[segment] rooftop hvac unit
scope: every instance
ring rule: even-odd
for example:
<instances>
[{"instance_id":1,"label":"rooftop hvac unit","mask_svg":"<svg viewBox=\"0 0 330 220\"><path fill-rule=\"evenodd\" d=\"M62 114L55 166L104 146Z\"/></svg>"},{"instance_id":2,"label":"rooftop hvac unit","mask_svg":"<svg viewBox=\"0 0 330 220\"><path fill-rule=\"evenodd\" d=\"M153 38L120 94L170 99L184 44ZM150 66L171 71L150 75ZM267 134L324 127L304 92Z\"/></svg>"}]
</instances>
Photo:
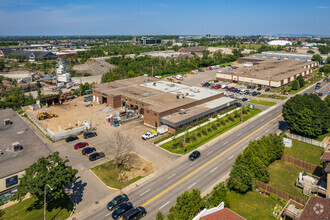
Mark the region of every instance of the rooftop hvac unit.
<instances>
[{"instance_id":1,"label":"rooftop hvac unit","mask_svg":"<svg viewBox=\"0 0 330 220\"><path fill-rule=\"evenodd\" d=\"M156 82L155 83L154 81L153 86L156 86Z\"/></svg>"},{"instance_id":2,"label":"rooftop hvac unit","mask_svg":"<svg viewBox=\"0 0 330 220\"><path fill-rule=\"evenodd\" d=\"M4 124L5 126L13 124L13 122L9 119L4 119Z\"/></svg>"},{"instance_id":3,"label":"rooftop hvac unit","mask_svg":"<svg viewBox=\"0 0 330 220\"><path fill-rule=\"evenodd\" d=\"M180 109L179 112L180 115L186 114L186 110L184 109Z\"/></svg>"},{"instance_id":4,"label":"rooftop hvac unit","mask_svg":"<svg viewBox=\"0 0 330 220\"><path fill-rule=\"evenodd\" d=\"M15 142L13 143L12 144L12 150L13 152L17 152L23 149L23 147L18 143L20 142Z\"/></svg>"}]
</instances>

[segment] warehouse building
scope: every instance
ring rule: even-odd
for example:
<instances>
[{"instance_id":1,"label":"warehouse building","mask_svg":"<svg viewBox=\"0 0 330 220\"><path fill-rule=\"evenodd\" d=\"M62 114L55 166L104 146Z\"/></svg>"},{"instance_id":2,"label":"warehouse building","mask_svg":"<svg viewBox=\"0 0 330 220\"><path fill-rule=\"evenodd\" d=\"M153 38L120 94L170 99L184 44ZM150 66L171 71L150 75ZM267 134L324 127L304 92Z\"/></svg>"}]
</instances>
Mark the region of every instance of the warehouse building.
<instances>
[{"instance_id":1,"label":"warehouse building","mask_svg":"<svg viewBox=\"0 0 330 220\"><path fill-rule=\"evenodd\" d=\"M218 72L216 77L218 80L234 82L239 83L246 83L253 84L259 86L278 88L286 85L295 80L297 76L301 75L301 76L305 77L311 74L313 69L318 67L318 62L312 61L309 62L305 61L292 60L284 59L275 59L256 57L242 57L244 58L239 58L238 63L244 63L244 67L236 69L232 69L220 72Z\"/></svg>"},{"instance_id":2,"label":"warehouse building","mask_svg":"<svg viewBox=\"0 0 330 220\"><path fill-rule=\"evenodd\" d=\"M51 152L37 136L29 126L18 116L16 112L11 109L0 110L0 135L1 139L0 150L0 202L8 201L16 191L19 179L25 174L25 169L27 168L37 161L40 157L49 155Z\"/></svg>"},{"instance_id":3,"label":"warehouse building","mask_svg":"<svg viewBox=\"0 0 330 220\"><path fill-rule=\"evenodd\" d=\"M155 128L163 124L170 126L170 131L174 131L182 127L197 121L236 103L236 100L224 97L224 93L215 90L211 90L204 88L185 85L156 79L147 77L138 77L96 85L93 88L93 101L101 103L106 103L114 108L123 108L137 110L143 115L144 123L149 126Z\"/></svg>"}]
</instances>

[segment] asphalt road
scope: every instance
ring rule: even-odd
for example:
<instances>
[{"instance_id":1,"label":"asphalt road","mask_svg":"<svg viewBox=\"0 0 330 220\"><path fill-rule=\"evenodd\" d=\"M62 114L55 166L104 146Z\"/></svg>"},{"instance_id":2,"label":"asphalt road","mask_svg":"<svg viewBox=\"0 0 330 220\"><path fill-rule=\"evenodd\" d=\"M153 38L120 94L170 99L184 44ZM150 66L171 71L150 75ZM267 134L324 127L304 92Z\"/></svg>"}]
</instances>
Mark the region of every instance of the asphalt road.
<instances>
[{"instance_id":1,"label":"asphalt road","mask_svg":"<svg viewBox=\"0 0 330 220\"><path fill-rule=\"evenodd\" d=\"M281 115L282 110L282 106L271 107L268 111L260 113L254 120L246 122L243 126L223 138L219 141L201 150L201 157L194 162L188 161L188 155L184 156L181 161L176 167L176 169L171 169L153 178L153 179L129 192L125 192L129 197L134 206L144 206L149 214L143 219L152 219L159 210L166 214L170 210L168 209L176 203L176 198L186 190L191 190L196 187L203 192L210 188L229 172L234 162L237 155L242 152L251 140L255 140L269 133L274 133L285 128L286 126ZM101 207L85 216L85 219L106 219L111 218L111 214L105 207ZM320 90L325 95L329 84L322 83L322 87ZM303 93L312 93L316 91L313 86Z\"/></svg>"}]
</instances>

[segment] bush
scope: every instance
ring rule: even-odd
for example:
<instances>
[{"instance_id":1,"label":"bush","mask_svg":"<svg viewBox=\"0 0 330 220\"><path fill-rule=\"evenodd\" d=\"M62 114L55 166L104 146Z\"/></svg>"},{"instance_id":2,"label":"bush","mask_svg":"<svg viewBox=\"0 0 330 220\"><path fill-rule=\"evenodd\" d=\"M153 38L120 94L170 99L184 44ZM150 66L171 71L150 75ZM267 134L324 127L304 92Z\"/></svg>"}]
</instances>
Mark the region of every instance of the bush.
<instances>
[{"instance_id":1,"label":"bush","mask_svg":"<svg viewBox=\"0 0 330 220\"><path fill-rule=\"evenodd\" d=\"M217 128L216 123L212 123L212 128L213 130L217 130Z\"/></svg>"},{"instance_id":2,"label":"bush","mask_svg":"<svg viewBox=\"0 0 330 220\"><path fill-rule=\"evenodd\" d=\"M228 118L230 121L234 121L234 117L230 115L229 117L228 115Z\"/></svg>"},{"instance_id":3,"label":"bush","mask_svg":"<svg viewBox=\"0 0 330 220\"><path fill-rule=\"evenodd\" d=\"M201 132L203 135L207 135L207 131L204 127Z\"/></svg>"},{"instance_id":4,"label":"bush","mask_svg":"<svg viewBox=\"0 0 330 220\"><path fill-rule=\"evenodd\" d=\"M228 187L232 190L233 190L242 194L244 194L250 190L252 189L252 185L253 175L250 171L248 167L244 165L240 165L234 164L230 172L229 178L228 181Z\"/></svg>"},{"instance_id":5,"label":"bush","mask_svg":"<svg viewBox=\"0 0 330 220\"><path fill-rule=\"evenodd\" d=\"M269 196L270 198L276 201L277 201L278 197L279 196L275 196L277 195L271 193Z\"/></svg>"},{"instance_id":6,"label":"bush","mask_svg":"<svg viewBox=\"0 0 330 220\"><path fill-rule=\"evenodd\" d=\"M224 119L221 119L221 124L223 125L227 124L226 123Z\"/></svg>"},{"instance_id":7,"label":"bush","mask_svg":"<svg viewBox=\"0 0 330 220\"><path fill-rule=\"evenodd\" d=\"M221 182L221 183L215 186L211 192L211 193L206 196L206 207L207 209L212 208L217 206L222 202L226 203L225 204L225 207L229 208L230 206L229 201L226 197L228 190L225 185L224 182Z\"/></svg>"}]
</instances>

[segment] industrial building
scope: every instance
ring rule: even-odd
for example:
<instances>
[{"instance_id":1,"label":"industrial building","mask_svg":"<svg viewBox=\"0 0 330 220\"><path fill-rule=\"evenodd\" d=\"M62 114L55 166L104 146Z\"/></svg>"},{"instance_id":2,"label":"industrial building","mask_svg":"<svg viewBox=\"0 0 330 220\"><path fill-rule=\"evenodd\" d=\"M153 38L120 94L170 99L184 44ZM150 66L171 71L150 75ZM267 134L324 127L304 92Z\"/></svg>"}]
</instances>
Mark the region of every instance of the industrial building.
<instances>
[{"instance_id":1,"label":"industrial building","mask_svg":"<svg viewBox=\"0 0 330 220\"><path fill-rule=\"evenodd\" d=\"M101 103L106 103L113 108L121 108L137 110L142 116L146 125L155 128L164 124L170 126L170 131L174 131L194 122L198 121L236 103L237 100L224 97L224 93L215 90L211 90L204 88L185 85L148 77L137 77L129 79L122 80L96 85L93 88L93 101Z\"/></svg>"},{"instance_id":2,"label":"industrial building","mask_svg":"<svg viewBox=\"0 0 330 220\"><path fill-rule=\"evenodd\" d=\"M314 54L302 53L294 53L279 51L266 51L259 54L253 54L248 56L253 57L270 58L279 59L294 60L307 61L311 61ZM325 60L327 59L327 55L318 54Z\"/></svg>"},{"instance_id":3,"label":"industrial building","mask_svg":"<svg viewBox=\"0 0 330 220\"><path fill-rule=\"evenodd\" d=\"M162 39L153 37L143 37L139 39L138 42L143 45L158 45L162 44Z\"/></svg>"},{"instance_id":4,"label":"industrial building","mask_svg":"<svg viewBox=\"0 0 330 220\"><path fill-rule=\"evenodd\" d=\"M243 57L238 59L238 63L244 63L244 67L236 69L228 68L230 69L218 72L216 77L218 80L234 82L239 83L246 83L256 85L262 87L262 86L267 87L279 88L286 85L295 80L297 76L301 75L301 76L305 77L311 74L313 69L318 67L318 62L312 61L303 61L283 59L276 59L253 57Z\"/></svg>"},{"instance_id":5,"label":"industrial building","mask_svg":"<svg viewBox=\"0 0 330 220\"><path fill-rule=\"evenodd\" d=\"M1 139L0 150L0 202L8 201L13 194L17 191L17 187L19 180L25 173L25 169L27 168L37 161L40 157L49 155L51 152L26 123L18 116L16 112L11 109L0 110L0 135Z\"/></svg>"},{"instance_id":6,"label":"industrial building","mask_svg":"<svg viewBox=\"0 0 330 220\"><path fill-rule=\"evenodd\" d=\"M292 45L292 42L291 41L283 40L272 40L274 41L270 41L269 40L268 45L279 46Z\"/></svg>"},{"instance_id":7,"label":"industrial building","mask_svg":"<svg viewBox=\"0 0 330 220\"><path fill-rule=\"evenodd\" d=\"M29 60L29 61L48 60L53 59L57 59L58 57L57 55L51 52L47 51L33 51L25 50L7 49L0 49L0 56L24 56L28 58Z\"/></svg>"}]
</instances>

